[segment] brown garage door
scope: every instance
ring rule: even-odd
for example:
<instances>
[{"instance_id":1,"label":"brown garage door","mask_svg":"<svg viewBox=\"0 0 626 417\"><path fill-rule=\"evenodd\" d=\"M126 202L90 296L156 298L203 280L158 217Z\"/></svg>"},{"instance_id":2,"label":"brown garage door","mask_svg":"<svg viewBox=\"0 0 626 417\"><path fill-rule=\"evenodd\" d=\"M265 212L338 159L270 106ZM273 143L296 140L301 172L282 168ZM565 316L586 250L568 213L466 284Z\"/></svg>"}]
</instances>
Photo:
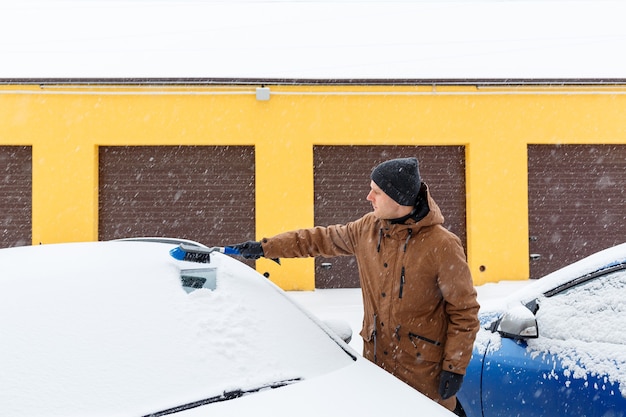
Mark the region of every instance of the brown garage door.
<instances>
[{"instance_id":1,"label":"brown garage door","mask_svg":"<svg viewBox=\"0 0 626 417\"><path fill-rule=\"evenodd\" d=\"M531 278L537 278L597 251L626 241L626 145L533 145L528 147L529 223L530 274Z\"/></svg>"},{"instance_id":2,"label":"brown garage door","mask_svg":"<svg viewBox=\"0 0 626 417\"><path fill-rule=\"evenodd\" d=\"M26 246L32 244L32 149L28 146L0 146L0 247Z\"/></svg>"},{"instance_id":3,"label":"brown garage door","mask_svg":"<svg viewBox=\"0 0 626 417\"><path fill-rule=\"evenodd\" d=\"M371 210L371 204L365 200L369 190L371 168L384 161L393 158L415 156L420 160L420 172L424 180L429 186L434 199L440 206L446 219L445 225L461 238L462 242L466 243L465 188L465 148L461 146L314 146L315 225L323 226L347 222L358 218ZM360 286L355 257L337 257L329 259L320 258L316 259L316 288L355 288Z\"/></svg>"},{"instance_id":4,"label":"brown garage door","mask_svg":"<svg viewBox=\"0 0 626 417\"><path fill-rule=\"evenodd\" d=\"M105 240L128 237L149 236L186 238L204 243L210 246L220 246L255 238L255 161L254 148L247 146L145 146L125 147L101 147L99 153L99 240Z\"/></svg>"}]
</instances>

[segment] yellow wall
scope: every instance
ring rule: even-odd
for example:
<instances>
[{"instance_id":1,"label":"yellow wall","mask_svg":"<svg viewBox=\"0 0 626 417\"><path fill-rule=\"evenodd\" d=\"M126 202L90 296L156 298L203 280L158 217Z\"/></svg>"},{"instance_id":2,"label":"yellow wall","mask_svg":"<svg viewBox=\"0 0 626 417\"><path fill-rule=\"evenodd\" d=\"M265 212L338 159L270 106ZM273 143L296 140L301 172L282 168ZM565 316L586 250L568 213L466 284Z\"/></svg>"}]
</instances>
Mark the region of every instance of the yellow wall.
<instances>
[{"instance_id":1,"label":"yellow wall","mask_svg":"<svg viewBox=\"0 0 626 417\"><path fill-rule=\"evenodd\" d=\"M256 150L256 226L258 238L290 229L313 226L313 145L462 145L466 146L468 257L476 284L505 279L528 279L527 144L626 143L626 124L622 122L626 107L626 88L598 86L561 88L437 86L271 86L270 101L257 101L254 86L175 87L171 86L10 86L0 87L0 145L32 145L33 152L33 244L98 239L98 147L102 145L254 145ZM258 262L261 270L271 272L272 279L285 289L312 289L314 285L314 262L310 260L284 260L281 267L264 260Z\"/></svg>"}]
</instances>

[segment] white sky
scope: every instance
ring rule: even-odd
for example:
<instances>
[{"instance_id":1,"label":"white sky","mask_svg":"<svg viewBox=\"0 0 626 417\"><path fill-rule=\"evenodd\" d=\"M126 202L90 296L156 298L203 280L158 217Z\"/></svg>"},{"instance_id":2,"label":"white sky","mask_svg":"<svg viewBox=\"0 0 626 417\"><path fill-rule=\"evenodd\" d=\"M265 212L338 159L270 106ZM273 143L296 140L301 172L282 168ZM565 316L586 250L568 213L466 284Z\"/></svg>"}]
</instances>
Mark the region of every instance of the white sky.
<instances>
[{"instance_id":1,"label":"white sky","mask_svg":"<svg viewBox=\"0 0 626 417\"><path fill-rule=\"evenodd\" d=\"M626 78L626 25L622 22L626 12L626 1L506 0L466 1L280 1L247 0L217 1L94 0L68 1L0 0L0 78L144 77L175 78L319 78L324 79L517 78Z\"/></svg>"}]
</instances>

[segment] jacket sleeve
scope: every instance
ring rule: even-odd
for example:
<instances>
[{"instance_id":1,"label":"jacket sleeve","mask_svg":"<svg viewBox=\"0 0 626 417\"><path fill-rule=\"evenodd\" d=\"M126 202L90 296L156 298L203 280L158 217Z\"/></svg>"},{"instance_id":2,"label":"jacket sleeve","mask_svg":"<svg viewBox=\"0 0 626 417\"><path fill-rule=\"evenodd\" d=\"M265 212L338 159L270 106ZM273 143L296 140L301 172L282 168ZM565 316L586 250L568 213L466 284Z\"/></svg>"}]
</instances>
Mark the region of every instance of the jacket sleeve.
<instances>
[{"instance_id":1,"label":"jacket sleeve","mask_svg":"<svg viewBox=\"0 0 626 417\"><path fill-rule=\"evenodd\" d=\"M282 233L270 238L265 238L261 240L265 258L291 258L321 256L329 257L336 256L344 256L354 254L354 243L350 236L353 223L345 225L336 225L325 227L316 227L308 229L303 229Z\"/></svg>"},{"instance_id":2,"label":"jacket sleeve","mask_svg":"<svg viewBox=\"0 0 626 417\"><path fill-rule=\"evenodd\" d=\"M442 246L444 261L440 262L439 279L439 285L445 304L445 308L448 318L447 336L442 366L443 370L460 374L464 374L471 357L475 338L479 329L477 293L475 289L463 249L459 240L455 237Z\"/></svg>"}]
</instances>

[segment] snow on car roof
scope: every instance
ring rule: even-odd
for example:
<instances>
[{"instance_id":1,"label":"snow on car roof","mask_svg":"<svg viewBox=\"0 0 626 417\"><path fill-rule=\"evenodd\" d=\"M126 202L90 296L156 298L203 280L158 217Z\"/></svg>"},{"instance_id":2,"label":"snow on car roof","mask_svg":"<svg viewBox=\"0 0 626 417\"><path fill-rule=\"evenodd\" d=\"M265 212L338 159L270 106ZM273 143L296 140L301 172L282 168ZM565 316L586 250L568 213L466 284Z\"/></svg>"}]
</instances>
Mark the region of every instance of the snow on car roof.
<instances>
[{"instance_id":1,"label":"snow on car roof","mask_svg":"<svg viewBox=\"0 0 626 417\"><path fill-rule=\"evenodd\" d=\"M622 244L600 251L551 273L529 285L519 292L513 295L512 298L525 301L529 301L535 297L559 286L575 278L579 277L622 263L626 263L626 242Z\"/></svg>"},{"instance_id":2,"label":"snow on car roof","mask_svg":"<svg viewBox=\"0 0 626 417\"><path fill-rule=\"evenodd\" d=\"M503 296L493 299L489 299L487 303L481 303L481 313L484 314L502 311L512 304L516 304L520 302L527 302L573 279L622 263L626 263L626 242L619 245L605 249L564 267L547 275L542 278L525 282L517 282L523 285L515 285L510 288L509 295L503 295L507 292L502 292ZM504 284L511 286L514 282L505 282L503 283L492 283L484 285L485 287Z\"/></svg>"}]
</instances>

